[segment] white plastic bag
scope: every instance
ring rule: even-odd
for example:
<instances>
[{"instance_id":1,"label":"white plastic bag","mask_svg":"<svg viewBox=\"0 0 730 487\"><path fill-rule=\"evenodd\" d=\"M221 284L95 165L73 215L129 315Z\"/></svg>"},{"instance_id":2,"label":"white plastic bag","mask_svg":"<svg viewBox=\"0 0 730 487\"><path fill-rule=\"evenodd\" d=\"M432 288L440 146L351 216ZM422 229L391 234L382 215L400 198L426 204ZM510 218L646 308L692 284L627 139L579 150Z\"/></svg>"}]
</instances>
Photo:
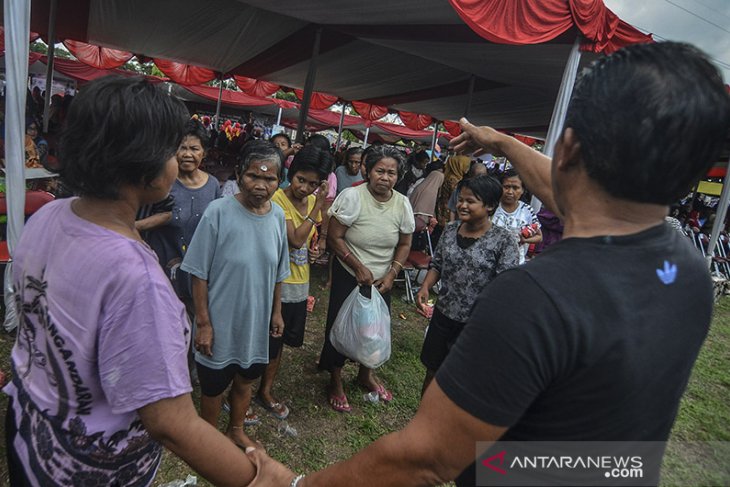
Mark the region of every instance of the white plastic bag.
<instances>
[{"instance_id":1,"label":"white plastic bag","mask_svg":"<svg viewBox=\"0 0 730 487\"><path fill-rule=\"evenodd\" d=\"M334 322L330 335L330 340L337 351L369 368L376 368L382 365L391 357L390 314L386 302L374 286L371 286L371 299L362 295L358 285L350 294L344 302Z\"/></svg>"}]
</instances>

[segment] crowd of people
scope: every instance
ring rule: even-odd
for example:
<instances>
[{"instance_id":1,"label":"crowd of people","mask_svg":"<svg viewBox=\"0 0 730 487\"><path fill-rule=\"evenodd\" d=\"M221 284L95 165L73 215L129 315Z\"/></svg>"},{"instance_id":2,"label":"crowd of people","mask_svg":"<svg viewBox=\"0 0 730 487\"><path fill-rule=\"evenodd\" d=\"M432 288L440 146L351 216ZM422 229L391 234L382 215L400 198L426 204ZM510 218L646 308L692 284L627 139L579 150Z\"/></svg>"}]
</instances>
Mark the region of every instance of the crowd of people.
<instances>
[{"instance_id":1,"label":"crowd of people","mask_svg":"<svg viewBox=\"0 0 730 487\"><path fill-rule=\"evenodd\" d=\"M187 115L183 105L143 79L109 77L87 84L68 108L59 153L59 174L73 196L50 203L29 221L14 257L14 281L21 324L12 354L13 379L4 391L11 397L5 424L12 485L78 485L92 479L105 485L150 485L165 446L216 485L372 485L433 485L457 478L457 485L475 485L474 447L478 440L666 440L710 318L709 278L697 253L664 221L669 205L682 197L713 160L730 124L730 102L716 71L701 53L686 45L668 43L629 47L596 62L579 80L552 160L505 134L461 120L462 133L440 160L422 149L409 153L383 143L334 153L326 136L313 135L301 146L282 134L246 143L239 152L233 179L222 183L200 168L209 145L205 127ZM303 346L312 263L327 254L330 268L329 303L318 368L331 374L325 401L338 413L352 411L341 380L347 357L330 342L330 330L353 288L373 288L390 307L394 282L406 270L410 253L425 250L414 234L425 232L436 242L428 272L416 295L416 305L425 315L435 286L440 289L420 355L425 369L421 407L406 428L377 441L350 460L308 476L296 475L269 457L245 428L256 421L251 401L281 420L291 412L274 394L285 347ZM360 364L357 384L387 404L394 395L372 369ZM499 173L471 155L479 150L505 155L514 167ZM637 113L663 130L633 131L630 126ZM658 186L649 173L670 168L675 180ZM541 217L525 200L527 189L547 207ZM665 101L680 92L684 105L668 115ZM678 274L658 277L662 261L679 267ZM226 407L231 415L225 433L218 431L218 418ZM199 413L190 395L197 380L201 394ZM693 126L678 120L691 110ZM652 89L653 97L635 96Z\"/></svg>"}]
</instances>

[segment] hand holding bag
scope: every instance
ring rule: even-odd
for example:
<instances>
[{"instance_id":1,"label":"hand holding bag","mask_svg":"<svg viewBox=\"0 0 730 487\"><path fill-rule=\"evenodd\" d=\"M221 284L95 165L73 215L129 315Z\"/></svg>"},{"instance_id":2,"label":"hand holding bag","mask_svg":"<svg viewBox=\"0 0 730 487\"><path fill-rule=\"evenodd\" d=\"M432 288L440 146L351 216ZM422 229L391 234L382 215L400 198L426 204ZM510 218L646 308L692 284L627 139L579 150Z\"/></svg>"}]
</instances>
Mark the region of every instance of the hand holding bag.
<instances>
[{"instance_id":1,"label":"hand holding bag","mask_svg":"<svg viewBox=\"0 0 730 487\"><path fill-rule=\"evenodd\" d=\"M343 304L338 313L330 333L330 340L337 351L369 368L376 368L382 365L391 357L390 313L385 301L374 286L364 287L364 294L359 287L355 287Z\"/></svg>"}]
</instances>

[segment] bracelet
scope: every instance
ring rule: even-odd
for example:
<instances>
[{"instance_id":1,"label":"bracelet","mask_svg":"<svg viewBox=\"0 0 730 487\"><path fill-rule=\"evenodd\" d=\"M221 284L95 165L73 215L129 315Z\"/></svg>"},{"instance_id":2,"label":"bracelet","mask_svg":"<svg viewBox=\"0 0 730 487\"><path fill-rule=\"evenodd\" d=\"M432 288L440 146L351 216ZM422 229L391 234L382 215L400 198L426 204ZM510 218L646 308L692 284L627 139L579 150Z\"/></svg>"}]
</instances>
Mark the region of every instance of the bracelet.
<instances>
[{"instance_id":1,"label":"bracelet","mask_svg":"<svg viewBox=\"0 0 730 487\"><path fill-rule=\"evenodd\" d=\"M349 251L342 257L342 261L344 262L352 253L353 252Z\"/></svg>"},{"instance_id":2,"label":"bracelet","mask_svg":"<svg viewBox=\"0 0 730 487\"><path fill-rule=\"evenodd\" d=\"M392 264L394 264L398 265L401 270L404 268L403 264L402 264L399 262L395 260L393 260Z\"/></svg>"},{"instance_id":3,"label":"bracelet","mask_svg":"<svg viewBox=\"0 0 730 487\"><path fill-rule=\"evenodd\" d=\"M311 224L316 226L317 222L312 218L310 216L306 216L305 219L305 220L310 222Z\"/></svg>"},{"instance_id":4,"label":"bracelet","mask_svg":"<svg viewBox=\"0 0 730 487\"><path fill-rule=\"evenodd\" d=\"M289 487L297 487L300 481L305 478L305 475L301 474L300 474L293 479L290 484Z\"/></svg>"},{"instance_id":5,"label":"bracelet","mask_svg":"<svg viewBox=\"0 0 730 487\"><path fill-rule=\"evenodd\" d=\"M390 270L394 271L395 275L396 279L399 273L399 271L398 271L391 265L388 272L392 271Z\"/></svg>"}]
</instances>

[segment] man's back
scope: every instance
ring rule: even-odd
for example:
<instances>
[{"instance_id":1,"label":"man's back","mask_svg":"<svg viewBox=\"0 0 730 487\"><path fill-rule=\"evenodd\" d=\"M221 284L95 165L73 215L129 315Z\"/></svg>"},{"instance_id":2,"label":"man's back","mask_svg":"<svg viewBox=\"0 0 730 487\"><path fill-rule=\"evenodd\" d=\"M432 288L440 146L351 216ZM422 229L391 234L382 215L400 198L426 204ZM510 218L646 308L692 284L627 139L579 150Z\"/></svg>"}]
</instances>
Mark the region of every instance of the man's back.
<instances>
[{"instance_id":1,"label":"man's back","mask_svg":"<svg viewBox=\"0 0 730 487\"><path fill-rule=\"evenodd\" d=\"M529 264L506 272L488 286L477 301L471 319L436 379L451 400L478 418L491 424L510 427L501 440L661 441L667 439L692 366L709 327L712 305L712 285L701 258L682 236L665 224L637 234L621 237L570 238L558 243Z\"/></svg>"}]
</instances>

